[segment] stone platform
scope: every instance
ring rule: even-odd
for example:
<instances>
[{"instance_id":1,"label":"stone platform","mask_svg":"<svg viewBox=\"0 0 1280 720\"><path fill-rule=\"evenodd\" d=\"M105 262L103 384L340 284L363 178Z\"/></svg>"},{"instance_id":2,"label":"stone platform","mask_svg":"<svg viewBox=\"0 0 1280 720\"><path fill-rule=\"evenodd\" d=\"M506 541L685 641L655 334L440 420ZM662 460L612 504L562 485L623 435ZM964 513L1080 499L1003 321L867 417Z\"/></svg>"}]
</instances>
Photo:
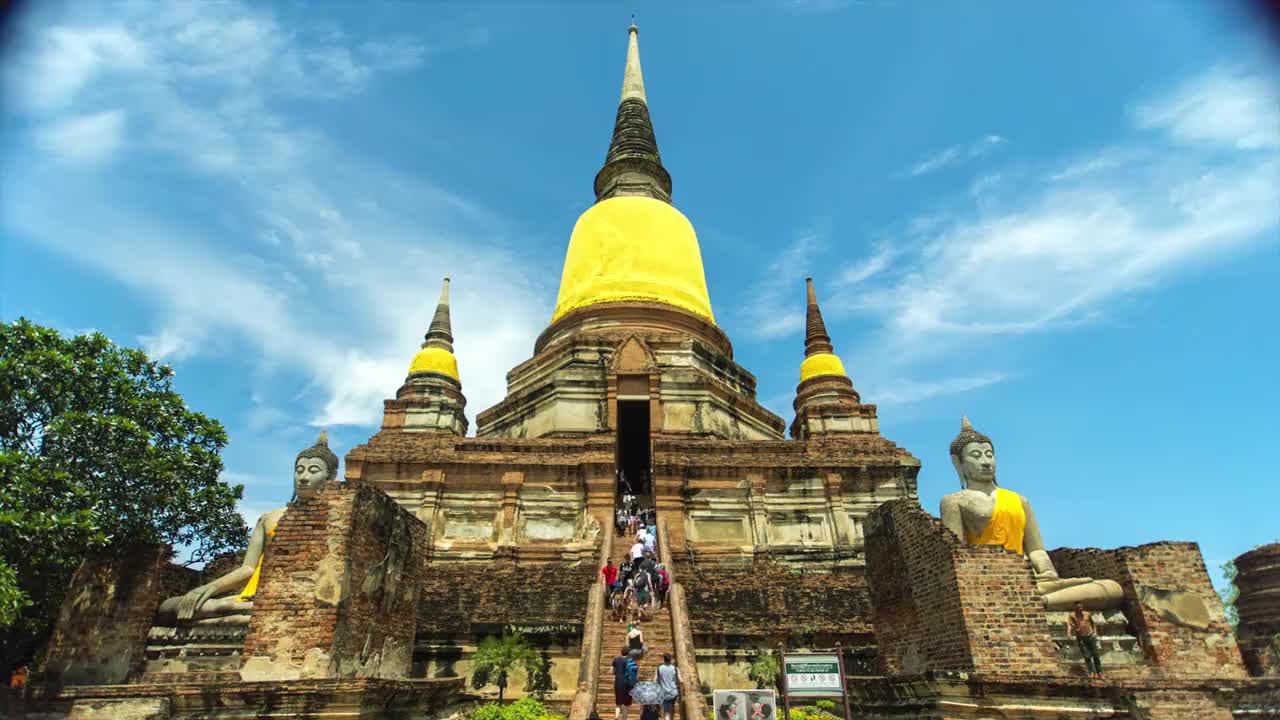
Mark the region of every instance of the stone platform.
<instances>
[{"instance_id":1,"label":"stone platform","mask_svg":"<svg viewBox=\"0 0 1280 720\"><path fill-rule=\"evenodd\" d=\"M1227 720L1234 718L1280 719L1280 679L1170 679L1094 680L1075 678L947 672L927 672L916 676L884 677L852 677L847 680L851 709L855 717L870 720L909 719L1004 719L1131 718L1135 720L1180 719Z\"/></svg>"},{"instance_id":2,"label":"stone platform","mask_svg":"<svg viewBox=\"0 0 1280 720\"><path fill-rule=\"evenodd\" d=\"M368 678L299 680L276 682L248 682L136 684L31 688L18 717L34 720L190 720L210 718L221 720L265 720L269 718L324 718L328 720L403 719L435 716L455 701L462 700L463 679L389 680Z\"/></svg>"}]
</instances>

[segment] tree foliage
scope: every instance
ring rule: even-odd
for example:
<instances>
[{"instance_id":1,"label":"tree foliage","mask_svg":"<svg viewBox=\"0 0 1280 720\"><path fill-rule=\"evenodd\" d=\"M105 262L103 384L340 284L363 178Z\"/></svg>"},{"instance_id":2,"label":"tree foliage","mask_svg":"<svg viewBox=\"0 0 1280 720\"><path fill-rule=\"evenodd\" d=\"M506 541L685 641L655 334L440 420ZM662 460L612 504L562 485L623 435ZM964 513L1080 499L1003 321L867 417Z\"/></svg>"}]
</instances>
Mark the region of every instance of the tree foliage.
<instances>
[{"instance_id":1,"label":"tree foliage","mask_svg":"<svg viewBox=\"0 0 1280 720\"><path fill-rule=\"evenodd\" d=\"M748 678L757 683L757 687L763 689L777 689L781 669L778 655L762 650L752 661L748 670Z\"/></svg>"},{"instance_id":2,"label":"tree foliage","mask_svg":"<svg viewBox=\"0 0 1280 720\"><path fill-rule=\"evenodd\" d=\"M481 686L492 681L499 689L499 701L502 701L510 672L518 668L523 669L531 679L541 670L541 659L536 651L519 632L505 633L500 637L490 636L483 639L473 658L473 671Z\"/></svg>"},{"instance_id":3,"label":"tree foliage","mask_svg":"<svg viewBox=\"0 0 1280 720\"><path fill-rule=\"evenodd\" d=\"M1238 572L1233 559L1223 563L1220 567L1223 577L1227 584L1219 592L1227 620L1233 628L1238 627L1239 619L1236 603L1239 593L1235 580Z\"/></svg>"},{"instance_id":4,"label":"tree foliage","mask_svg":"<svg viewBox=\"0 0 1280 720\"><path fill-rule=\"evenodd\" d=\"M189 563L198 563L243 546L247 530L235 507L243 488L219 481L222 464L219 454L228 439L220 423L188 408L172 387L172 368L151 361L142 351L117 346L99 332L65 339L56 331L21 319L0 325L0 564L0 641L5 669L27 660L51 627L73 571L88 553L109 545L124 547L138 543L167 543L186 551Z\"/></svg>"}]
</instances>

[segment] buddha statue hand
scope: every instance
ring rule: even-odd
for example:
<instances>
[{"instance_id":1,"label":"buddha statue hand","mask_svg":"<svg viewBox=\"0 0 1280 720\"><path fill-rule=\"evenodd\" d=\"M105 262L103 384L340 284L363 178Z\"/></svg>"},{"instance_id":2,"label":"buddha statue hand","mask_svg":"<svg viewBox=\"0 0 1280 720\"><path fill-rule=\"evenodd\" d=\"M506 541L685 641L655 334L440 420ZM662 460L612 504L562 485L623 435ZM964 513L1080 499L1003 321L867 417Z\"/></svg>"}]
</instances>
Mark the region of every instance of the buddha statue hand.
<instances>
[{"instance_id":1,"label":"buddha statue hand","mask_svg":"<svg viewBox=\"0 0 1280 720\"><path fill-rule=\"evenodd\" d=\"M187 592L178 604L176 616L179 621L191 620L215 591L214 585L206 584L197 587Z\"/></svg>"}]
</instances>

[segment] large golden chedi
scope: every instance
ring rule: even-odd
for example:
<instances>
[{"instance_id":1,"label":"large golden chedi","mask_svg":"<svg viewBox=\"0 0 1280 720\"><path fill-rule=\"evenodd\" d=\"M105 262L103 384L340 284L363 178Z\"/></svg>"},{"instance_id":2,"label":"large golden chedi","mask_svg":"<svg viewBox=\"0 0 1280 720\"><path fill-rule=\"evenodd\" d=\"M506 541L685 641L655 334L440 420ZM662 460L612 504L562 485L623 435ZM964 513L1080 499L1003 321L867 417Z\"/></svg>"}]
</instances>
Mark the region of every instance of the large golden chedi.
<instances>
[{"instance_id":1,"label":"large golden chedi","mask_svg":"<svg viewBox=\"0 0 1280 720\"><path fill-rule=\"evenodd\" d=\"M568 247L553 322L579 308L609 302L636 301L659 302L677 307L714 322L698 241L693 227L685 216L666 202L646 196L615 196L599 202L584 212L575 225Z\"/></svg>"}]
</instances>

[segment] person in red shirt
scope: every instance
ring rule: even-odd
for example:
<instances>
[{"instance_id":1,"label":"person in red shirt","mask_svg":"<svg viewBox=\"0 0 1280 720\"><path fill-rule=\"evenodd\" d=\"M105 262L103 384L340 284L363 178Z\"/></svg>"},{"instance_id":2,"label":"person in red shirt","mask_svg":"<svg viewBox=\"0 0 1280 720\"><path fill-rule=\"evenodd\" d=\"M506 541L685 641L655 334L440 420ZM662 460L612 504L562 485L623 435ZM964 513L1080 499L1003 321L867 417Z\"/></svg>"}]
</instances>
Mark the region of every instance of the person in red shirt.
<instances>
[{"instance_id":1,"label":"person in red shirt","mask_svg":"<svg viewBox=\"0 0 1280 720\"><path fill-rule=\"evenodd\" d=\"M618 573L618 569L613 563L612 559L609 559L601 571L607 586L611 590L616 583Z\"/></svg>"}]
</instances>

